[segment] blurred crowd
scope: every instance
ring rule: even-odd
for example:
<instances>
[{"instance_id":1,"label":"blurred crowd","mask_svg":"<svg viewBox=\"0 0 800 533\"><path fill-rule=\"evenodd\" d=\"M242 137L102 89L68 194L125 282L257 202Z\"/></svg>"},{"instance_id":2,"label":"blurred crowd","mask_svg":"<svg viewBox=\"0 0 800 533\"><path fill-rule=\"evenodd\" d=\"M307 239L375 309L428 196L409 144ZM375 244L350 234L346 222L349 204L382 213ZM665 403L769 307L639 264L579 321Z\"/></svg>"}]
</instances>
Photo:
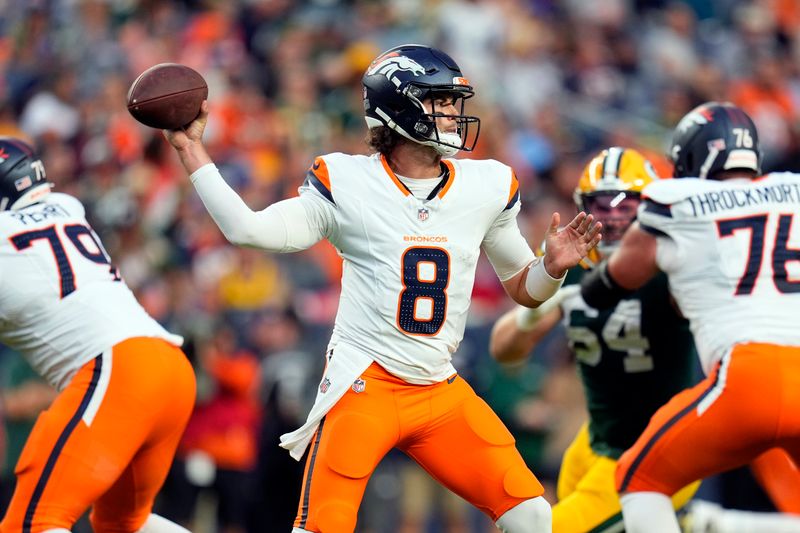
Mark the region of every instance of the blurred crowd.
<instances>
[{"instance_id":1,"label":"blurred crowd","mask_svg":"<svg viewBox=\"0 0 800 533\"><path fill-rule=\"evenodd\" d=\"M208 81L211 116L205 142L225 177L255 210L295 193L315 155L336 151L366 153L360 75L380 51L405 42L432 44L448 51L477 90L467 110L483 119L477 151L464 157L499 159L515 167L524 197L521 225L533 245L540 240L552 210L568 217L574 212L571 195L583 166L596 151L610 145L634 146L650 157L660 174L670 175L663 149L678 118L703 100L732 100L753 116L761 136L766 168L798 169L800 97L800 3L793 0L221 0L0 0L0 134L25 137L41 151L49 178L59 190L79 196L123 276L149 312L172 331L183 335L200 380L198 404L162 498L162 512L195 526L204 514L223 531L285 530L294 513L302 466L276 447L277 436L299 424L312 402L337 304L341 264L334 250L324 242L304 253L276 256L228 245L204 209L160 132L135 123L125 108L127 88L140 72L159 62L181 62L199 71ZM562 450L582 418L580 390L562 338L557 332L529 365L502 369L488 360L487 337L492 321L511 305L487 262L478 267L470 322L455 364L511 426L532 469L546 481L554 479ZM404 457L390 456L370 485L361 522L363 531L465 531L467 521L479 530L487 527L449 496L438 494ZM0 497L7 491L15 458L31 420L53 395L25 372L17 354L0 351L0 381L6 405L6 460L0 454Z\"/></svg>"}]
</instances>

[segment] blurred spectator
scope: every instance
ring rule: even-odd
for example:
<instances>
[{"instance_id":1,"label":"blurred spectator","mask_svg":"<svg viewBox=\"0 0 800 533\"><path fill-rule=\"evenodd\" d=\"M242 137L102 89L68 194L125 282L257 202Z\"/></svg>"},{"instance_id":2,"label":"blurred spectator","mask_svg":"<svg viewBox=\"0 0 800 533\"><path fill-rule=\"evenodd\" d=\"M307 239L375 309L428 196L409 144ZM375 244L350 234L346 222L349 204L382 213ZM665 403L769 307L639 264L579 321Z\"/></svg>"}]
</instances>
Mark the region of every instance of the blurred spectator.
<instances>
[{"instance_id":1,"label":"blurred spectator","mask_svg":"<svg viewBox=\"0 0 800 533\"><path fill-rule=\"evenodd\" d=\"M235 332L226 325L220 325L207 347L201 351L200 361L207 380L208 398L201 397L189 422L180 444L173 469L163 491L164 497L163 515L190 528L199 494L204 489L212 492L216 498L216 522L218 530L224 533L244 533L246 525L248 500L252 483L252 472L256 463L259 410L256 394L258 360L251 352L238 348Z\"/></svg>"},{"instance_id":2,"label":"blurred spectator","mask_svg":"<svg viewBox=\"0 0 800 533\"><path fill-rule=\"evenodd\" d=\"M81 125L79 111L71 104L75 99L74 95L77 79L75 73L69 69L61 72L53 72L49 81L50 87L34 95L25 106L20 117L21 129L29 136L35 138L52 135L62 140L69 140L76 136ZM58 121L52 118L58 116Z\"/></svg>"},{"instance_id":3,"label":"blurred spectator","mask_svg":"<svg viewBox=\"0 0 800 533\"><path fill-rule=\"evenodd\" d=\"M402 487L402 495L400 499L400 523L398 527L398 533L415 533L426 530L432 521L438 519L442 533L460 533L468 530L468 506L467 502L438 483L424 470L416 463L407 459L399 461L399 474Z\"/></svg>"},{"instance_id":4,"label":"blurred spectator","mask_svg":"<svg viewBox=\"0 0 800 533\"><path fill-rule=\"evenodd\" d=\"M239 248L234 255L235 259L218 281L221 303L224 309L243 312L254 311L268 307L276 307L283 303L287 296L289 287L280 272L275 259L259 250Z\"/></svg>"},{"instance_id":5,"label":"blurred spectator","mask_svg":"<svg viewBox=\"0 0 800 533\"><path fill-rule=\"evenodd\" d=\"M310 352L303 340L303 331L297 315L289 307L260 313L250 329L250 341L254 348L263 357L259 370L259 393L262 404L261 429L258 448L258 460L255 490L251 497L251 531L272 532L290 531L296 514L300 493L304 463L296 461L284 450L279 447L280 435L294 430L304 422L306 414L313 403L316 386L322 373L324 361L323 355Z\"/></svg>"},{"instance_id":6,"label":"blurred spectator","mask_svg":"<svg viewBox=\"0 0 800 533\"><path fill-rule=\"evenodd\" d=\"M476 385L482 392L483 397L515 436L517 447L531 471L535 472L542 478L544 447L549 430L558 414L548 402L541 395L546 369L538 363L532 362L515 366L501 365L494 361L484 361L478 373L478 381Z\"/></svg>"}]
</instances>

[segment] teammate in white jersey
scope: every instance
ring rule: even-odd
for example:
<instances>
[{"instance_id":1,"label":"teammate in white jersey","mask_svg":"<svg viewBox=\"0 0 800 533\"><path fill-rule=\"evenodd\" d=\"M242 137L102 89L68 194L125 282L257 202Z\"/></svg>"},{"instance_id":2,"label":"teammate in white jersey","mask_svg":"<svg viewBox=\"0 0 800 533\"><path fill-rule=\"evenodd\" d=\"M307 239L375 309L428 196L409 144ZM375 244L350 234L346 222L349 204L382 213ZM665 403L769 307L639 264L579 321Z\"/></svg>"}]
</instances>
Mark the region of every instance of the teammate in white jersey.
<instances>
[{"instance_id":1,"label":"teammate in white jersey","mask_svg":"<svg viewBox=\"0 0 800 533\"><path fill-rule=\"evenodd\" d=\"M92 504L91 521L95 532L179 533L186 530L151 513L153 501L164 480L194 403L195 383L192 368L179 348L183 339L167 332L145 312L123 281L85 217L84 208L75 197L51 192L43 164L28 145L17 139L1 137L0 150L0 341L22 353L32 365L59 393L50 408L39 416L16 466L17 481L15 491L0 527L0 533L67 531Z\"/></svg>"},{"instance_id":2,"label":"teammate in white jersey","mask_svg":"<svg viewBox=\"0 0 800 533\"><path fill-rule=\"evenodd\" d=\"M304 426L281 441L298 460L311 442L295 531L352 532L367 479L383 456L394 446L403 450L439 481L481 509L507 532L545 532L551 529L550 505L541 497L543 490L514 447L514 438L484 402L456 374L450 360L462 337L479 253L484 249L509 294L518 302L534 308L557 291L568 268L577 264L600 239L599 226L582 212L560 232L556 213L546 237L548 254L538 261L517 228L516 216L520 208L518 183L511 168L495 161L442 159L474 147L480 120L464 114L464 100L474 94L455 62L442 51L419 45L403 45L378 56L363 77L364 102L373 156L331 154L316 158L298 197L283 201L253 213L222 179L200 142L207 118L207 103L198 119L183 130L166 132L208 210L230 241L278 252L300 251L327 237L345 259L340 304L317 400Z\"/></svg>"},{"instance_id":3,"label":"teammate in white jersey","mask_svg":"<svg viewBox=\"0 0 800 533\"><path fill-rule=\"evenodd\" d=\"M619 250L583 283L582 294L588 305L605 309L661 271L667 273L671 290L683 314L689 319L707 380L677 395L655 414L637 443L620 458L617 470L617 487L622 496L625 527L629 533L677 533L679 529L668 497L689 482L747 463L772 447L785 449L796 465L800 457L800 330L797 326L800 309L800 235L792 223L800 205L800 175L781 173L759 178L761 154L754 122L736 105L710 102L690 111L676 127L671 149L676 178L694 178L659 181L645 188L637 222L626 232ZM797 531L796 522L784 530L780 524L771 525L769 531Z\"/></svg>"}]
</instances>

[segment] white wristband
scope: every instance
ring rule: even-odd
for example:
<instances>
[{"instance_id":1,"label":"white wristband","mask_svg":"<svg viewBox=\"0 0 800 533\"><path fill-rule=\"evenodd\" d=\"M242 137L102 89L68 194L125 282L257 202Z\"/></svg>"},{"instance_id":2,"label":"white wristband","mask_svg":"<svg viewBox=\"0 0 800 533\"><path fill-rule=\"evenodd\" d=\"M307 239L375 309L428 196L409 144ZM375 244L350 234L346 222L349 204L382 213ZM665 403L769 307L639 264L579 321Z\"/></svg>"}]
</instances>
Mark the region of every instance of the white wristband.
<instances>
[{"instance_id":1,"label":"white wristband","mask_svg":"<svg viewBox=\"0 0 800 533\"><path fill-rule=\"evenodd\" d=\"M536 258L529 268L525 284L526 291L531 298L540 302L544 302L554 295L563 284L566 274L558 279L554 278L548 274L544 266L544 262L543 258Z\"/></svg>"}]
</instances>

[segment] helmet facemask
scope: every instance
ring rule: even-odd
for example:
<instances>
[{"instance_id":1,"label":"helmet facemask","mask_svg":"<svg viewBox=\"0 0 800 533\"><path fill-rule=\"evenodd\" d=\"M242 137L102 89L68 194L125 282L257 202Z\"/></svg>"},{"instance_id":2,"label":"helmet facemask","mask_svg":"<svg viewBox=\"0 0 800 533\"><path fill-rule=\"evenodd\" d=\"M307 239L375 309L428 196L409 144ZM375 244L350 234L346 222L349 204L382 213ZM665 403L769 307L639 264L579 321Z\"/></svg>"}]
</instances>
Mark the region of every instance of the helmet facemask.
<instances>
[{"instance_id":1,"label":"helmet facemask","mask_svg":"<svg viewBox=\"0 0 800 533\"><path fill-rule=\"evenodd\" d=\"M425 87L410 83L404 90L404 94L420 109L421 113L410 136L415 142L432 147L442 156L451 157L460 151L472 151L476 144L480 130L480 118L464 114L466 99L470 98L475 94L470 86L455 85L447 86ZM458 109L458 114L448 114L437 109L436 102L444 99L452 99L454 107ZM455 131L442 131L437 125L437 119L452 119L455 123ZM469 127L474 124L474 128Z\"/></svg>"}]
</instances>

